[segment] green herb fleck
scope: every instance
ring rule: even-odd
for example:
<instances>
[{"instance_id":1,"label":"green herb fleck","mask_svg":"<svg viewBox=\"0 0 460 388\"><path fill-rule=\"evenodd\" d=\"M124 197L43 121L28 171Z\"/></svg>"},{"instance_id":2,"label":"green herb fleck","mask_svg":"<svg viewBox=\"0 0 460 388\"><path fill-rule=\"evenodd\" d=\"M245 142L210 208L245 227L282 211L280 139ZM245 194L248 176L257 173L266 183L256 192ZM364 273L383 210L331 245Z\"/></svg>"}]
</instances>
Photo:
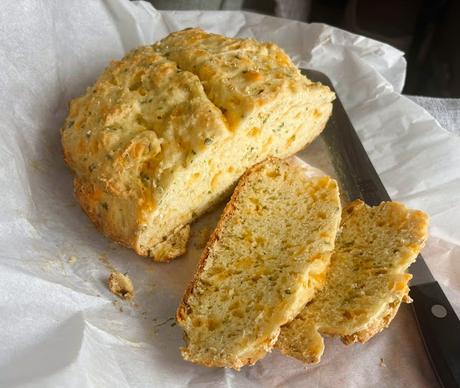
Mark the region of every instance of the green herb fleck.
<instances>
[{"instance_id":1,"label":"green herb fleck","mask_svg":"<svg viewBox=\"0 0 460 388\"><path fill-rule=\"evenodd\" d=\"M287 294L291 294L291 290L290 289L286 289L284 292Z\"/></svg>"},{"instance_id":2,"label":"green herb fleck","mask_svg":"<svg viewBox=\"0 0 460 388\"><path fill-rule=\"evenodd\" d=\"M108 210L108 204L106 202L102 202L101 206L106 210Z\"/></svg>"},{"instance_id":3,"label":"green herb fleck","mask_svg":"<svg viewBox=\"0 0 460 388\"><path fill-rule=\"evenodd\" d=\"M204 144L207 145L211 144L213 140L211 139L213 138L205 138L204 140Z\"/></svg>"},{"instance_id":4,"label":"green herb fleck","mask_svg":"<svg viewBox=\"0 0 460 388\"><path fill-rule=\"evenodd\" d=\"M74 121L69 121L67 125L67 128L69 128L73 126L74 125Z\"/></svg>"},{"instance_id":5,"label":"green herb fleck","mask_svg":"<svg viewBox=\"0 0 460 388\"><path fill-rule=\"evenodd\" d=\"M193 150L191 151L193 155L196 155L197 154L195 150Z\"/></svg>"}]
</instances>

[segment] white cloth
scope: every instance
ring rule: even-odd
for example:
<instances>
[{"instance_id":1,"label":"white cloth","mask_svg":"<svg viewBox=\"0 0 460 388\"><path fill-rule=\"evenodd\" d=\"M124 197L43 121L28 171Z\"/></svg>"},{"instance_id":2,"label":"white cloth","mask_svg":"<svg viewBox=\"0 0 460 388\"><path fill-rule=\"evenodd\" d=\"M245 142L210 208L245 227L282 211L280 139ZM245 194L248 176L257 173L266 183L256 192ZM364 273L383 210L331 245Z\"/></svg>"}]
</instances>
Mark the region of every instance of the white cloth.
<instances>
[{"instance_id":1,"label":"white cloth","mask_svg":"<svg viewBox=\"0 0 460 388\"><path fill-rule=\"evenodd\" d=\"M411 100L425 109L439 122L440 126L449 131L460 136L460 98L439 98L420 96L412 96L408 95L407 97Z\"/></svg>"},{"instance_id":2,"label":"white cloth","mask_svg":"<svg viewBox=\"0 0 460 388\"><path fill-rule=\"evenodd\" d=\"M460 139L443 129L428 113L400 94L406 66L402 53L386 45L324 25L303 23L241 12L156 12L150 5L119 0L76 2L30 0L26 2L5 2L0 9L0 325L0 387L76 387L211 386L215 387L296 386L398 387L406 386L431 387L435 381L409 308L404 306L389 329L365 345L344 346L337 340L327 340L323 363L306 369L298 362L274 352L258 363L239 372L222 369L208 369L185 362L180 358L181 330L171 322L180 298L193 272L200 249L191 242L188 255L169 264L156 264L110 242L97 231L76 204L72 195L71 174L63 162L59 131L66 113L67 101L85 91L111 59L119 59L130 48L157 40L171 31L197 25L214 32L275 41L284 47L298 65L323 71L331 78L369 154L392 197L427 211L431 216L431 237L424 254L428 264L459 312L460 302L460 153ZM106 289L107 274L114 268L130 274L136 289L135 303L121 302ZM196 231L219 215L215 212L194 225L194 240L198 239ZM312 160L316 144L304 154ZM329 157L323 153L317 160L319 165Z\"/></svg>"}]
</instances>

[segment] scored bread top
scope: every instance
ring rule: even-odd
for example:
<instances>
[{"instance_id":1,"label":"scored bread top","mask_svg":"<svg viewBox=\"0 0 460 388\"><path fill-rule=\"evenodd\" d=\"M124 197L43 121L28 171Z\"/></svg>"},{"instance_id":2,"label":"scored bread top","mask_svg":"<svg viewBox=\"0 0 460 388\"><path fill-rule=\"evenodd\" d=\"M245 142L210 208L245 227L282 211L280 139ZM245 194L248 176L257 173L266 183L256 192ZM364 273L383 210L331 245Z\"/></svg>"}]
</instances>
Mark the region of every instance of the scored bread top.
<instances>
[{"instance_id":1,"label":"scored bread top","mask_svg":"<svg viewBox=\"0 0 460 388\"><path fill-rule=\"evenodd\" d=\"M73 100L64 126L61 130L65 159L75 173L75 193L83 208L92 220L105 234L144 255L152 256L157 260L168 260L184 252L187 239L187 225L226 195L247 168L269 156L287 157L302 149L319 135L331 113L334 95L328 87L310 81L302 75L277 45L252 40L229 38L195 29L188 29L170 35L153 46L141 47L129 53L121 60L112 62L86 94Z\"/></svg>"},{"instance_id":2,"label":"scored bread top","mask_svg":"<svg viewBox=\"0 0 460 388\"><path fill-rule=\"evenodd\" d=\"M325 103L331 101L331 91L322 85L314 83L302 75L298 69L287 55L276 44L265 42L259 42L253 39L228 38L221 35L207 33L200 29L195 28L176 32L154 45L156 50L177 63L181 69L193 72L199 77L208 96L222 111L231 130L236 128L254 109L270 103L281 93L303 93L305 99L320 99ZM263 113L268 116L269 112Z\"/></svg>"},{"instance_id":3,"label":"scored bread top","mask_svg":"<svg viewBox=\"0 0 460 388\"><path fill-rule=\"evenodd\" d=\"M230 367L237 369L247 364L252 364L265 355L272 347L279 333L280 326L293 319L324 281L325 273L333 247L340 219L340 203L337 183L327 176L307 178L302 168L287 161L272 158L251 168L241 179L202 255L194 279L185 294L177 313L177 322L184 328L187 345L182 350L183 357L187 360L208 366Z\"/></svg>"},{"instance_id":4,"label":"scored bread top","mask_svg":"<svg viewBox=\"0 0 460 388\"><path fill-rule=\"evenodd\" d=\"M210 138L225 137L228 132L219 109L209 100L198 77L192 73L180 70L174 62L168 60L154 51L152 47L144 47L131 52L120 61L113 61L100 77L95 85L89 88L85 95L73 100L62 133L66 161L84 180L94 180L103 190L121 197L142 197L146 203L155 193L155 189L170 169L182 163L206 146L205 142Z\"/></svg>"},{"instance_id":5,"label":"scored bread top","mask_svg":"<svg viewBox=\"0 0 460 388\"><path fill-rule=\"evenodd\" d=\"M358 199L343 209L341 231L338 236L324 287L293 321L283 327L276 346L285 354L307 363L318 363L324 350L324 341L320 334L340 336L344 343L364 342L388 326L398 310L400 302L410 302L408 283L412 276L405 271L416 258L424 244L427 237L428 218L423 212L406 208L403 204L395 202L384 202L375 207L369 207Z\"/></svg>"}]
</instances>

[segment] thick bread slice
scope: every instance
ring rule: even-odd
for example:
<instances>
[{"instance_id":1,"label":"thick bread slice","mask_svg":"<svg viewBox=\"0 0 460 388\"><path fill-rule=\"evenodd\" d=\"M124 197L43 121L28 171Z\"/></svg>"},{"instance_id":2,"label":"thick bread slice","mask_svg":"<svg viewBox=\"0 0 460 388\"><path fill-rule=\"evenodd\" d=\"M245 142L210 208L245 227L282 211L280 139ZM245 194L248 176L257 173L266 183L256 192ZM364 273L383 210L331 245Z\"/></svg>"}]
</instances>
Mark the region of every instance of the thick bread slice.
<instances>
[{"instance_id":1,"label":"thick bread slice","mask_svg":"<svg viewBox=\"0 0 460 388\"><path fill-rule=\"evenodd\" d=\"M412 276L405 271L417 257L427 237L428 217L424 212L409 209L397 202L384 202L375 207L369 207L358 199L346 207L342 213L341 231L338 237L324 287L293 321L283 327L276 346L285 354L307 363L318 363L324 350L324 342L321 334L340 336L344 343L365 342L388 326L397 312L401 302L410 303L408 283Z\"/></svg>"},{"instance_id":2,"label":"thick bread slice","mask_svg":"<svg viewBox=\"0 0 460 388\"><path fill-rule=\"evenodd\" d=\"M187 345L182 350L183 359L208 366L229 367L237 369L247 364L253 364L271 350L279 334L280 326L294 318L324 281L341 215L339 195L336 182L328 177L307 178L303 169L287 161L272 158L249 169L241 179L202 255L194 279L186 292L177 313L177 322L184 328Z\"/></svg>"},{"instance_id":3,"label":"thick bread slice","mask_svg":"<svg viewBox=\"0 0 460 388\"><path fill-rule=\"evenodd\" d=\"M229 193L238 179L248 167L270 156L288 156L305 147L321 132L331 112L334 95L326 86L313 83L301 75L283 51L275 45L242 39L232 39L190 28L173 34L154 46L142 47L131 52L120 61L113 61L86 94L73 100L64 126L61 132L66 162L75 172L75 191L80 204L92 220L106 235L144 255L152 256L156 260L168 260L182 253L186 245L186 226Z\"/></svg>"}]
</instances>

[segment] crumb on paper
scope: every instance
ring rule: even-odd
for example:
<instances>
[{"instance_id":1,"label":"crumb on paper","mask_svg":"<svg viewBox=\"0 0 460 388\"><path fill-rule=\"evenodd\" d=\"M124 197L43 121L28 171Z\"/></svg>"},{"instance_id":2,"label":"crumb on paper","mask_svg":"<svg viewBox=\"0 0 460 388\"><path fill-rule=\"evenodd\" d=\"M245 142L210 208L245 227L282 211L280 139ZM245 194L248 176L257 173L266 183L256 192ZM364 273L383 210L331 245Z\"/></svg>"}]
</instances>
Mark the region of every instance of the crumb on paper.
<instances>
[{"instance_id":1,"label":"crumb on paper","mask_svg":"<svg viewBox=\"0 0 460 388\"><path fill-rule=\"evenodd\" d=\"M68 258L68 262L69 264L73 264L77 261L77 257L73 255Z\"/></svg>"},{"instance_id":2,"label":"crumb on paper","mask_svg":"<svg viewBox=\"0 0 460 388\"><path fill-rule=\"evenodd\" d=\"M45 165L43 161L38 160L34 160L30 159L28 163L30 167L37 171L42 173L46 173L47 171L46 165Z\"/></svg>"},{"instance_id":3,"label":"crumb on paper","mask_svg":"<svg viewBox=\"0 0 460 388\"><path fill-rule=\"evenodd\" d=\"M108 281L108 285L111 292L120 297L127 300L132 299L134 295L134 288L131 280L128 276L116 271L110 274Z\"/></svg>"},{"instance_id":4,"label":"crumb on paper","mask_svg":"<svg viewBox=\"0 0 460 388\"><path fill-rule=\"evenodd\" d=\"M384 362L384 358L380 358L380 367L386 367L386 364Z\"/></svg>"},{"instance_id":5,"label":"crumb on paper","mask_svg":"<svg viewBox=\"0 0 460 388\"><path fill-rule=\"evenodd\" d=\"M99 260L109 271L113 272L117 272L116 269L110 261L107 255L108 254L102 253L99 256Z\"/></svg>"}]
</instances>

